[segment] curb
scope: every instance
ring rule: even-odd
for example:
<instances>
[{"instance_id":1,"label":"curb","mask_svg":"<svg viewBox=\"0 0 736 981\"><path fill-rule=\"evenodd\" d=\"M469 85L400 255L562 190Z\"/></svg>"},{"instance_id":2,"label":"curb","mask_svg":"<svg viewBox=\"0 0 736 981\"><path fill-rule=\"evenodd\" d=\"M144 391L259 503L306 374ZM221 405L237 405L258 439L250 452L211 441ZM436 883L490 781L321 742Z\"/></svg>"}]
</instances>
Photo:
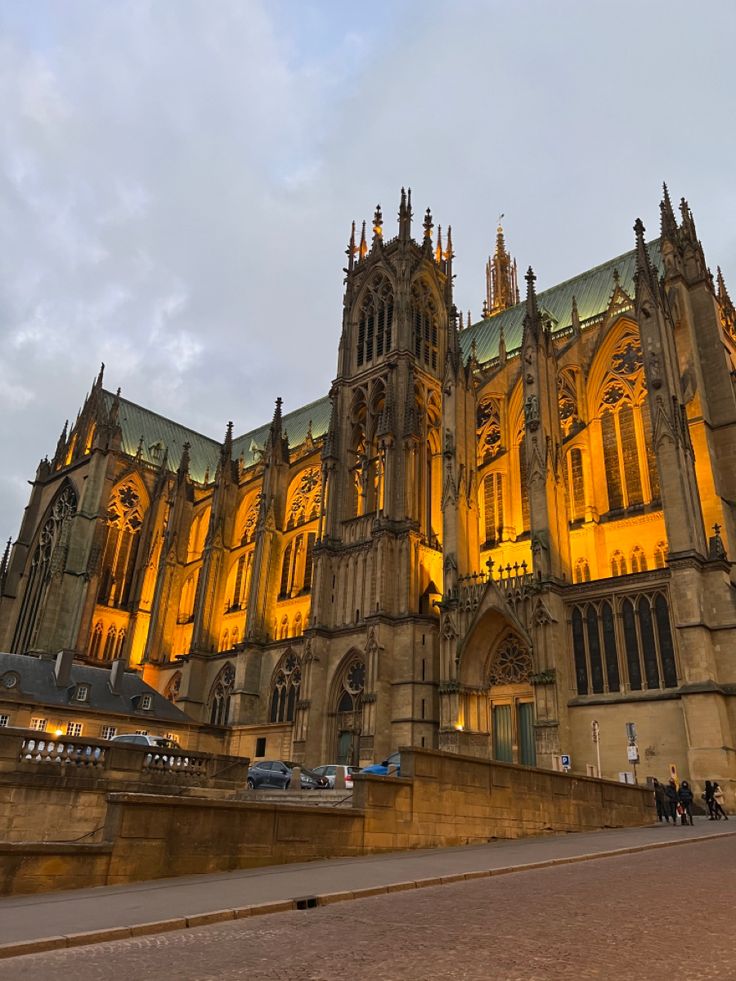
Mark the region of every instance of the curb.
<instances>
[{"instance_id":1,"label":"curb","mask_svg":"<svg viewBox=\"0 0 736 981\"><path fill-rule=\"evenodd\" d=\"M251 905L243 907L202 913L134 925L99 929L94 931L35 939L0 945L0 960L26 955L194 928L252 917L296 910L298 900L292 899ZM736 830L691 838L650 843L600 852L582 854L486 870L481 870L393 883L383 886L373 886L355 890L321 894L311 898L313 906L323 906L409 890L456 884L460 882L530 871L631 854L657 849L704 842L736 836Z\"/></svg>"}]
</instances>

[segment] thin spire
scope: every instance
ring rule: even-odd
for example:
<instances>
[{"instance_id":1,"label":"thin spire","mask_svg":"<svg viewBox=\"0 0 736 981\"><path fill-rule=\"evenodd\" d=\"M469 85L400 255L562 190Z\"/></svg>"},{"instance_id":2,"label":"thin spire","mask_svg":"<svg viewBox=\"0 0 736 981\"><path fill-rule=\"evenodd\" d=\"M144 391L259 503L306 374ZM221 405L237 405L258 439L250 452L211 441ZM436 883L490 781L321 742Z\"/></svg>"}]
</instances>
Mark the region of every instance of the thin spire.
<instances>
[{"instance_id":1,"label":"thin spire","mask_svg":"<svg viewBox=\"0 0 736 981\"><path fill-rule=\"evenodd\" d=\"M519 295L516 263L506 248L503 228L500 222L501 214L497 228L495 250L493 256L488 259L486 265L486 304L488 315L492 316L506 309L519 303Z\"/></svg>"},{"instance_id":2,"label":"thin spire","mask_svg":"<svg viewBox=\"0 0 736 981\"><path fill-rule=\"evenodd\" d=\"M721 320L724 327L729 333L733 334L736 327L736 311L729 295L720 266L717 266L717 297L721 310Z\"/></svg>"},{"instance_id":3,"label":"thin spire","mask_svg":"<svg viewBox=\"0 0 736 981\"><path fill-rule=\"evenodd\" d=\"M373 220L373 245L374 247L382 243L383 233L383 218L380 204L377 204Z\"/></svg>"},{"instance_id":4,"label":"thin spire","mask_svg":"<svg viewBox=\"0 0 736 981\"><path fill-rule=\"evenodd\" d=\"M503 322L502 317L499 326L499 335L498 352L499 360L502 365L506 363L507 357L507 352Z\"/></svg>"},{"instance_id":5,"label":"thin spire","mask_svg":"<svg viewBox=\"0 0 736 981\"><path fill-rule=\"evenodd\" d=\"M411 190L409 187L408 195L402 186L398 220L399 218L399 238L401 242L406 242L410 239L411 231L412 211L411 206Z\"/></svg>"},{"instance_id":6,"label":"thin spire","mask_svg":"<svg viewBox=\"0 0 736 981\"><path fill-rule=\"evenodd\" d=\"M224 439L221 450L221 458L223 462L232 460L233 434L233 421L228 421L226 429L225 439Z\"/></svg>"},{"instance_id":7,"label":"thin spire","mask_svg":"<svg viewBox=\"0 0 736 981\"><path fill-rule=\"evenodd\" d=\"M677 223L671 201L668 189L667 184L663 182L663 197L660 203L661 227L661 235L674 241L677 233Z\"/></svg>"},{"instance_id":8,"label":"thin spire","mask_svg":"<svg viewBox=\"0 0 736 981\"><path fill-rule=\"evenodd\" d=\"M438 265L442 262L444 257L443 253L442 240L442 228L440 224L438 227L437 242L435 250L435 259Z\"/></svg>"},{"instance_id":9,"label":"thin spire","mask_svg":"<svg viewBox=\"0 0 736 981\"><path fill-rule=\"evenodd\" d=\"M187 441L183 444L181 457L177 471L177 475L180 479L189 475L190 464L190 450L191 444Z\"/></svg>"},{"instance_id":10,"label":"thin spire","mask_svg":"<svg viewBox=\"0 0 736 981\"><path fill-rule=\"evenodd\" d=\"M102 386L105 366L105 362L101 362L101 366L95 384L97 388L101 388Z\"/></svg>"},{"instance_id":11,"label":"thin spire","mask_svg":"<svg viewBox=\"0 0 736 981\"><path fill-rule=\"evenodd\" d=\"M352 270L354 265L355 257L357 251L355 239L355 232L356 224L353 220L351 227L351 232L346 254L348 258L348 271Z\"/></svg>"},{"instance_id":12,"label":"thin spire","mask_svg":"<svg viewBox=\"0 0 736 981\"><path fill-rule=\"evenodd\" d=\"M581 326L576 296L573 294L572 301L572 305L571 322L574 336L579 336L581 333Z\"/></svg>"},{"instance_id":13,"label":"thin spire","mask_svg":"<svg viewBox=\"0 0 736 981\"><path fill-rule=\"evenodd\" d=\"M645 228L640 218L637 218L633 227L635 232L636 240L636 277L638 282L640 276L644 276L651 286L653 273L652 267L644 236Z\"/></svg>"},{"instance_id":14,"label":"thin spire","mask_svg":"<svg viewBox=\"0 0 736 981\"><path fill-rule=\"evenodd\" d=\"M362 221L362 227L361 236L359 248L359 259L363 259L367 255L368 249L366 238L366 222Z\"/></svg>"},{"instance_id":15,"label":"thin spire","mask_svg":"<svg viewBox=\"0 0 736 981\"><path fill-rule=\"evenodd\" d=\"M424 233L424 241L426 244L428 241L431 249L432 230L434 226L433 224L431 211L429 207L426 210L423 223Z\"/></svg>"}]
</instances>

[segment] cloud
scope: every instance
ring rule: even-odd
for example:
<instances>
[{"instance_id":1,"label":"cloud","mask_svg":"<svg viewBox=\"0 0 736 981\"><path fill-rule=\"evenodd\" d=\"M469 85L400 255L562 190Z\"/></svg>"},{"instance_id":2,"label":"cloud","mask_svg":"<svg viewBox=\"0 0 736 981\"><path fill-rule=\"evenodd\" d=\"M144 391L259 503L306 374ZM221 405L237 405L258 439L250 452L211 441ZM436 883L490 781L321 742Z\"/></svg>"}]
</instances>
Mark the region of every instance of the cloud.
<instances>
[{"instance_id":1,"label":"cloud","mask_svg":"<svg viewBox=\"0 0 736 981\"><path fill-rule=\"evenodd\" d=\"M481 311L484 260L492 244L496 215L506 212L507 241L523 266L534 264L542 288L630 247L637 213L655 232L660 179L690 197L710 259L736 274L736 245L732 231L734 148L729 43L736 15L731 3L714 3L708 18L694 16L691 4L620 1L614 11L604 3L388 2L356 7L306 0L181 0L175 3L127 0L112 4L34 2L0 10L0 329L2 333L0 530L15 534L37 459L53 450L65 417L75 415L100 361L106 361L106 382L132 399L217 437L230 417L240 432L268 420L277 394L292 408L324 393L334 372L340 326L343 253L351 219L370 216L379 199L390 228L401 184L413 184L416 216L430 203L437 223L453 223L460 307Z\"/></svg>"}]
</instances>

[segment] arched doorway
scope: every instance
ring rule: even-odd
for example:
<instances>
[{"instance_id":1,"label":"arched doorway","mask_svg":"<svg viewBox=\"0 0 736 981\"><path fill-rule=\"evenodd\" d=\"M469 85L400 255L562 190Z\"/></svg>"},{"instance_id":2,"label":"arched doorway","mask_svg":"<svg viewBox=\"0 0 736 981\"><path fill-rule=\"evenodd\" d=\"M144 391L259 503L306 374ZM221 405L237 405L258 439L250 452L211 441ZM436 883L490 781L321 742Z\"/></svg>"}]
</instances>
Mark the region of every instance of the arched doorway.
<instances>
[{"instance_id":1,"label":"arched doorway","mask_svg":"<svg viewBox=\"0 0 736 981\"><path fill-rule=\"evenodd\" d=\"M360 739L362 731L362 711L365 680L365 661L363 655L356 652L348 657L338 676L333 698L335 707L336 763L357 766L360 758Z\"/></svg>"},{"instance_id":2,"label":"arched doorway","mask_svg":"<svg viewBox=\"0 0 736 981\"><path fill-rule=\"evenodd\" d=\"M489 660L487 697L493 759L533 766L536 762L534 719L534 694L531 682L533 663L529 649L517 635L510 631L501 640Z\"/></svg>"}]
</instances>

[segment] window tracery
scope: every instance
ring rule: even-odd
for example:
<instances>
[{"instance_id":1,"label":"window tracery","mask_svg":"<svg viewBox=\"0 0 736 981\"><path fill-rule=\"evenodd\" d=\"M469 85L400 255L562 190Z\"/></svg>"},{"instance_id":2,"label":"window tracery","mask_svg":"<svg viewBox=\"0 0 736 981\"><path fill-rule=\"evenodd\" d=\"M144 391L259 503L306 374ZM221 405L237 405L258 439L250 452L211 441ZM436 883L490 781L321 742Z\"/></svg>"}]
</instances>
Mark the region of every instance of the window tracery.
<instances>
[{"instance_id":1,"label":"window tracery","mask_svg":"<svg viewBox=\"0 0 736 981\"><path fill-rule=\"evenodd\" d=\"M249 544L254 541L261 503L262 495L259 491L255 496L252 503L246 513L243 523L240 544L243 545Z\"/></svg>"},{"instance_id":2,"label":"window tracery","mask_svg":"<svg viewBox=\"0 0 736 981\"><path fill-rule=\"evenodd\" d=\"M513 634L509 634L502 642L493 657L489 673L489 686L495 686L528 683L533 670L533 663L531 655L527 647Z\"/></svg>"},{"instance_id":3,"label":"window tracery","mask_svg":"<svg viewBox=\"0 0 736 981\"><path fill-rule=\"evenodd\" d=\"M483 483L483 494L485 534L484 548L492 548L502 540L504 523L504 509L503 478L501 474L496 471L485 476Z\"/></svg>"},{"instance_id":4,"label":"window tracery","mask_svg":"<svg viewBox=\"0 0 736 981\"><path fill-rule=\"evenodd\" d=\"M357 366L368 364L391 350L392 346L393 314L393 293L391 285L387 278L379 274L372 281L362 301L358 318L357 355Z\"/></svg>"},{"instance_id":5,"label":"window tracery","mask_svg":"<svg viewBox=\"0 0 736 981\"><path fill-rule=\"evenodd\" d=\"M77 496L72 486L68 483L56 497L41 528L36 546L33 552L20 611L13 638L12 649L14 653L25 653L32 644L38 624L39 617L43 611L43 603L53 569L60 559L64 561L65 545L68 534L69 522L77 509Z\"/></svg>"},{"instance_id":6,"label":"window tracery","mask_svg":"<svg viewBox=\"0 0 736 981\"><path fill-rule=\"evenodd\" d=\"M588 561L586 558L581 558L577 560L575 568L575 583L589 582L591 578L590 569Z\"/></svg>"},{"instance_id":7,"label":"window tracery","mask_svg":"<svg viewBox=\"0 0 736 981\"><path fill-rule=\"evenodd\" d=\"M125 607L128 602L139 542L139 534L142 526L145 509L138 489L132 481L128 481L113 489L106 516L107 534L103 557L98 602L104 605L114 607Z\"/></svg>"},{"instance_id":8,"label":"window tracery","mask_svg":"<svg viewBox=\"0 0 736 981\"><path fill-rule=\"evenodd\" d=\"M579 412L576 375L572 369L563 369L558 376L558 398L560 422L563 436L565 439L579 430L582 426Z\"/></svg>"},{"instance_id":9,"label":"window tracery","mask_svg":"<svg viewBox=\"0 0 736 981\"><path fill-rule=\"evenodd\" d=\"M618 550L613 553L611 560L611 572L612 576L622 576L627 574L627 570L626 559L621 551Z\"/></svg>"},{"instance_id":10,"label":"window tracery","mask_svg":"<svg viewBox=\"0 0 736 981\"><path fill-rule=\"evenodd\" d=\"M481 465L494 459L502 450L501 409L499 400L490 395L482 400L478 406L476 419L478 446L478 464Z\"/></svg>"},{"instance_id":11,"label":"window tracery","mask_svg":"<svg viewBox=\"0 0 736 981\"><path fill-rule=\"evenodd\" d=\"M210 691L209 706L209 719L211 725L224 725L228 722L232 690L235 682L235 668L231 663L227 663L221 670L216 678Z\"/></svg>"},{"instance_id":12,"label":"window tracery","mask_svg":"<svg viewBox=\"0 0 736 981\"><path fill-rule=\"evenodd\" d=\"M586 507L584 472L582 451L577 447L572 447L566 455L564 474L568 505L569 520L573 522L585 520L585 505Z\"/></svg>"},{"instance_id":13,"label":"window tracery","mask_svg":"<svg viewBox=\"0 0 736 981\"><path fill-rule=\"evenodd\" d=\"M300 475L297 486L293 492L287 508L287 529L291 529L319 517L321 498L320 472L318 467L310 467Z\"/></svg>"},{"instance_id":14,"label":"window tracery","mask_svg":"<svg viewBox=\"0 0 736 981\"><path fill-rule=\"evenodd\" d=\"M272 684L269 717L269 722L275 723L294 722L297 704L301 685L301 662L293 651L287 651L283 656L277 667Z\"/></svg>"},{"instance_id":15,"label":"window tracery","mask_svg":"<svg viewBox=\"0 0 736 981\"><path fill-rule=\"evenodd\" d=\"M646 556L641 547L637 545L632 551L631 556L631 569L632 573L647 571L648 566Z\"/></svg>"},{"instance_id":16,"label":"window tracery","mask_svg":"<svg viewBox=\"0 0 736 981\"><path fill-rule=\"evenodd\" d=\"M655 568L665 568L668 554L668 543L665 541L659 541L656 546L654 555L655 559Z\"/></svg>"},{"instance_id":17,"label":"window tracery","mask_svg":"<svg viewBox=\"0 0 736 981\"><path fill-rule=\"evenodd\" d=\"M413 284L411 290L411 320L413 328L414 354L418 360L436 370L438 363L438 317L435 303L430 288L425 282L420 280Z\"/></svg>"}]
</instances>

